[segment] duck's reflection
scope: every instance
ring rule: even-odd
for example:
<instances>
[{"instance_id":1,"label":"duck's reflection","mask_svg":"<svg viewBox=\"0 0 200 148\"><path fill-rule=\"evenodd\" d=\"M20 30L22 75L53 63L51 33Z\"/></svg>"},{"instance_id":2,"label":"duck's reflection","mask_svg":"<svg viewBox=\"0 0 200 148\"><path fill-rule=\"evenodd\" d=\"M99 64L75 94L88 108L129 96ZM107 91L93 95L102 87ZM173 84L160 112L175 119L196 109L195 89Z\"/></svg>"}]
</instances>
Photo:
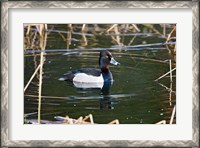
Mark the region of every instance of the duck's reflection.
<instances>
[{"instance_id":1,"label":"duck's reflection","mask_svg":"<svg viewBox=\"0 0 200 148\"><path fill-rule=\"evenodd\" d=\"M110 88L112 87L113 81L106 81L108 82L100 83L73 83L73 86L77 88L80 94L82 92L87 93L94 92L92 93L96 92L101 94L99 94L100 96L99 102L100 104L100 110L113 109L114 109L115 98L111 97L110 92ZM100 93L99 91L100 89Z\"/></svg>"},{"instance_id":2,"label":"duck's reflection","mask_svg":"<svg viewBox=\"0 0 200 148\"><path fill-rule=\"evenodd\" d=\"M114 101L112 97L110 95L110 89L112 85L112 82L104 82L104 84L101 90L101 95L104 97L100 99L100 108L101 110L110 109L114 109L113 103L114 105L113 101Z\"/></svg>"}]
</instances>

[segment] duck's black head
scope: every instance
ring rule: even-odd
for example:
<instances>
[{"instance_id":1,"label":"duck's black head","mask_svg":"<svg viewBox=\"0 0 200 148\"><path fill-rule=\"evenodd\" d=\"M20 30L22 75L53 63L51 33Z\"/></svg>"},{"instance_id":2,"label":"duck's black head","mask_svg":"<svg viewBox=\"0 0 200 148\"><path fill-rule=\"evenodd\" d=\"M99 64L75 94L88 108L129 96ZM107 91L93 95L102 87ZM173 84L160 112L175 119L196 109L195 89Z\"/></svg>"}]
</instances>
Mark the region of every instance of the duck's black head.
<instances>
[{"instance_id":1,"label":"duck's black head","mask_svg":"<svg viewBox=\"0 0 200 148\"><path fill-rule=\"evenodd\" d=\"M114 65L119 65L120 63L115 60L112 55L108 50L104 50L100 52L99 61L99 65L102 71L104 72L108 72L109 70L109 65L110 63Z\"/></svg>"}]
</instances>

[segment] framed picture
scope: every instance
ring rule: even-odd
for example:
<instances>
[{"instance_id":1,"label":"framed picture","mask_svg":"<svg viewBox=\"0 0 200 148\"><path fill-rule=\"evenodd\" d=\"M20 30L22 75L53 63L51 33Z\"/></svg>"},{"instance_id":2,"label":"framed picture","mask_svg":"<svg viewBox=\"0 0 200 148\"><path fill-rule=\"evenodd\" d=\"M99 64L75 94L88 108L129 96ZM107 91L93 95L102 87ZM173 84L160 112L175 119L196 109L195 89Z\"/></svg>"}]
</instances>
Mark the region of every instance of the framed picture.
<instances>
[{"instance_id":1,"label":"framed picture","mask_svg":"<svg viewBox=\"0 0 200 148\"><path fill-rule=\"evenodd\" d=\"M2 121L1 134L3 147L28 147L40 147L86 146L115 147L119 146L128 147L168 146L185 147L199 147L199 131L199 106L198 102L199 96L198 90L199 86L198 80L199 72L198 66L199 62L199 48L198 35L199 31L198 2L188 2L184 1L172 2L149 2L127 1L122 2L112 1L86 1L82 2L70 1L61 2L51 1L38 2L34 1L8 1L1 4L2 15L1 32L2 41L1 60L2 72L1 111Z\"/></svg>"}]
</instances>

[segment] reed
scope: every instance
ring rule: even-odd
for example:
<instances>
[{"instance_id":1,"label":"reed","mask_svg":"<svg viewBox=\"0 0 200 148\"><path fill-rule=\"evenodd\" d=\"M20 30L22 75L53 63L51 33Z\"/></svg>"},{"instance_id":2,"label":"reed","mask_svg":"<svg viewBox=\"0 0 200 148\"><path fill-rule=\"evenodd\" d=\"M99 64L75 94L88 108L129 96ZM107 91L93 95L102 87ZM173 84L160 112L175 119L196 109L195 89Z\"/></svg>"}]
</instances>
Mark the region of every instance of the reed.
<instances>
[{"instance_id":1,"label":"reed","mask_svg":"<svg viewBox=\"0 0 200 148\"><path fill-rule=\"evenodd\" d=\"M170 123L168 124L172 124L173 123L174 115L175 117L176 106L174 106L170 120Z\"/></svg>"},{"instance_id":2,"label":"reed","mask_svg":"<svg viewBox=\"0 0 200 148\"><path fill-rule=\"evenodd\" d=\"M145 26L153 31L157 34L161 36L163 36L163 34L158 31L154 26L155 25L148 24L144 24L144 26Z\"/></svg>"},{"instance_id":3,"label":"reed","mask_svg":"<svg viewBox=\"0 0 200 148\"><path fill-rule=\"evenodd\" d=\"M167 75L177 69L175 68L177 67L174 68L166 73L155 80L153 81L157 81L161 79Z\"/></svg>"},{"instance_id":4,"label":"reed","mask_svg":"<svg viewBox=\"0 0 200 148\"><path fill-rule=\"evenodd\" d=\"M83 32L86 31L86 24L83 24L82 27L81 31Z\"/></svg>"},{"instance_id":5,"label":"reed","mask_svg":"<svg viewBox=\"0 0 200 148\"><path fill-rule=\"evenodd\" d=\"M117 35L116 37L115 37L118 45L123 45L121 42L121 37ZM114 30L115 34L121 34L119 32L118 25L114 27Z\"/></svg>"},{"instance_id":6,"label":"reed","mask_svg":"<svg viewBox=\"0 0 200 148\"><path fill-rule=\"evenodd\" d=\"M83 47L88 45L88 41L86 35L85 37L85 33L82 33L83 42L82 45Z\"/></svg>"},{"instance_id":7,"label":"reed","mask_svg":"<svg viewBox=\"0 0 200 148\"><path fill-rule=\"evenodd\" d=\"M166 124L166 120L162 120L156 123L154 124Z\"/></svg>"},{"instance_id":8,"label":"reed","mask_svg":"<svg viewBox=\"0 0 200 148\"><path fill-rule=\"evenodd\" d=\"M40 36L40 43L41 51L42 51L40 55L40 69L39 82L39 86L38 101L38 124L40 124L41 116L40 118L41 114L41 102L42 86L42 79L43 75L42 77L43 71L44 57L44 53L43 51L45 50L47 38L47 33L45 32L44 31L42 36Z\"/></svg>"},{"instance_id":9,"label":"reed","mask_svg":"<svg viewBox=\"0 0 200 148\"><path fill-rule=\"evenodd\" d=\"M166 24L163 24L163 35L165 38L166 34Z\"/></svg>"},{"instance_id":10,"label":"reed","mask_svg":"<svg viewBox=\"0 0 200 148\"><path fill-rule=\"evenodd\" d=\"M30 24L28 25L25 24L24 27L27 27L26 35L29 35L31 26Z\"/></svg>"},{"instance_id":11,"label":"reed","mask_svg":"<svg viewBox=\"0 0 200 148\"><path fill-rule=\"evenodd\" d=\"M29 48L33 48L34 47L37 35L37 31L36 33L35 31L34 36L31 43L31 47Z\"/></svg>"},{"instance_id":12,"label":"reed","mask_svg":"<svg viewBox=\"0 0 200 148\"><path fill-rule=\"evenodd\" d=\"M28 113L23 116L26 117L37 114L37 112L32 112L34 113Z\"/></svg>"},{"instance_id":13,"label":"reed","mask_svg":"<svg viewBox=\"0 0 200 148\"><path fill-rule=\"evenodd\" d=\"M39 87L38 102L38 122L40 125L40 121L41 107L41 100L42 86L42 80L43 66L43 52L41 52L40 65L41 65L40 68L39 83Z\"/></svg>"},{"instance_id":14,"label":"reed","mask_svg":"<svg viewBox=\"0 0 200 148\"><path fill-rule=\"evenodd\" d=\"M89 116L91 124L94 124L94 122L92 114L89 114Z\"/></svg>"},{"instance_id":15,"label":"reed","mask_svg":"<svg viewBox=\"0 0 200 148\"><path fill-rule=\"evenodd\" d=\"M117 119L114 120L108 123L109 124L119 124L119 120Z\"/></svg>"},{"instance_id":16,"label":"reed","mask_svg":"<svg viewBox=\"0 0 200 148\"><path fill-rule=\"evenodd\" d=\"M162 83L158 83L159 85L163 87L167 90L173 92L171 93L176 93L176 91L170 90L172 88L169 88L163 84Z\"/></svg>"},{"instance_id":17,"label":"reed","mask_svg":"<svg viewBox=\"0 0 200 148\"><path fill-rule=\"evenodd\" d=\"M172 105L171 101L172 95L172 85L173 83L171 81L170 86L169 98L169 102L170 106Z\"/></svg>"},{"instance_id":18,"label":"reed","mask_svg":"<svg viewBox=\"0 0 200 148\"><path fill-rule=\"evenodd\" d=\"M42 36L42 33L48 29L48 28L47 24L25 24L24 27L27 27L26 35L29 35L31 28L34 27L36 28L38 33L39 33L40 36Z\"/></svg>"},{"instance_id":19,"label":"reed","mask_svg":"<svg viewBox=\"0 0 200 148\"><path fill-rule=\"evenodd\" d=\"M171 59L169 60L170 72L170 82L172 83L173 82L172 77L172 70Z\"/></svg>"},{"instance_id":20,"label":"reed","mask_svg":"<svg viewBox=\"0 0 200 148\"><path fill-rule=\"evenodd\" d=\"M131 24L136 31L139 32L141 31L136 24Z\"/></svg>"},{"instance_id":21,"label":"reed","mask_svg":"<svg viewBox=\"0 0 200 148\"><path fill-rule=\"evenodd\" d=\"M40 67L40 66L39 64L35 71L32 75L28 82L27 83L24 89L24 93L25 92L32 80L34 78Z\"/></svg>"},{"instance_id":22,"label":"reed","mask_svg":"<svg viewBox=\"0 0 200 148\"><path fill-rule=\"evenodd\" d=\"M169 41L173 39L174 39L174 35L176 32L176 26L174 26L174 27L170 33L169 33L165 43L171 42ZM171 53L171 51L168 45L169 44L166 44L167 50L168 48L169 53ZM176 45L175 43L174 50L174 54L176 51Z\"/></svg>"},{"instance_id":23,"label":"reed","mask_svg":"<svg viewBox=\"0 0 200 148\"><path fill-rule=\"evenodd\" d=\"M130 41L128 45L129 47L131 45L137 36L133 36L133 37Z\"/></svg>"},{"instance_id":24,"label":"reed","mask_svg":"<svg viewBox=\"0 0 200 148\"><path fill-rule=\"evenodd\" d=\"M117 26L119 24L114 24L105 32L109 32Z\"/></svg>"},{"instance_id":25,"label":"reed","mask_svg":"<svg viewBox=\"0 0 200 148\"><path fill-rule=\"evenodd\" d=\"M69 33L67 35L67 49L69 49L70 44L71 46L72 33L70 30Z\"/></svg>"},{"instance_id":26,"label":"reed","mask_svg":"<svg viewBox=\"0 0 200 148\"><path fill-rule=\"evenodd\" d=\"M94 124L93 115L91 114L87 115L89 116L84 116L86 117L82 120L85 121L89 119L91 120L89 120L91 124Z\"/></svg>"},{"instance_id":27,"label":"reed","mask_svg":"<svg viewBox=\"0 0 200 148\"><path fill-rule=\"evenodd\" d=\"M70 118L69 116L61 117L63 116L54 116L54 117L57 121L41 120L41 123L46 124L97 124L99 123L94 123L93 120L92 114L87 115L89 116L85 116L84 120L82 116L81 116L77 119ZM38 120L32 119L28 120L24 123L38 124ZM114 120L108 123L109 124L119 124L119 120L117 119ZM90 119L90 121L85 121L88 119Z\"/></svg>"}]
</instances>

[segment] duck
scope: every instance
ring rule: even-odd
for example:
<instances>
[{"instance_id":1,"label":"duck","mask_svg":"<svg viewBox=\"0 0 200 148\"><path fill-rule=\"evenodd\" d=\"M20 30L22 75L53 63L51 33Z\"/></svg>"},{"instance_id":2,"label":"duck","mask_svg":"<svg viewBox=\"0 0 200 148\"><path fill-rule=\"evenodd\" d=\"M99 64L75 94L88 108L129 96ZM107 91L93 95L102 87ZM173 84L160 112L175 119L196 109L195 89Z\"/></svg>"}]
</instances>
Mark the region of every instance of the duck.
<instances>
[{"instance_id":1,"label":"duck","mask_svg":"<svg viewBox=\"0 0 200 148\"><path fill-rule=\"evenodd\" d=\"M109 68L109 64L118 65L120 65L120 63L115 60L111 53L107 50L101 50L99 56L99 68L81 68L77 70L73 70L63 75L65 76L62 77L58 79L61 81L65 81L72 82L75 87L80 88L101 88L106 84L112 84L113 80L113 76Z\"/></svg>"}]
</instances>

